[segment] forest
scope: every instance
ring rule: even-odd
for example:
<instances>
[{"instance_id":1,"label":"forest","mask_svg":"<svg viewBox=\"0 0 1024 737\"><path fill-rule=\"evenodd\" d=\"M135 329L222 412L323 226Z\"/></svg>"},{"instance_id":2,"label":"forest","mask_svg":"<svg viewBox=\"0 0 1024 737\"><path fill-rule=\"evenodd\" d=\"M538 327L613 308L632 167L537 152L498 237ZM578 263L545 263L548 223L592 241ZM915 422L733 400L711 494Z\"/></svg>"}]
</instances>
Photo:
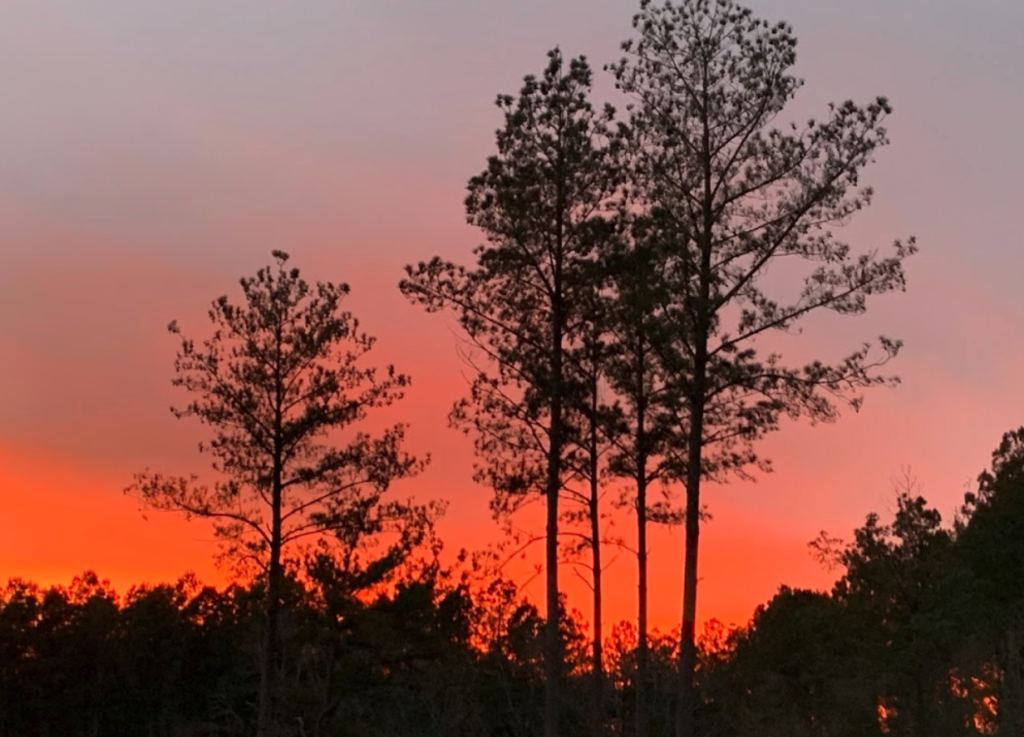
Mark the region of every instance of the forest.
<instances>
[{"instance_id":1,"label":"forest","mask_svg":"<svg viewBox=\"0 0 1024 737\"><path fill-rule=\"evenodd\" d=\"M882 335L832 359L806 358L805 322L859 317L877 298L906 290L905 264L919 249L910 235L883 249L855 247L840 230L873 201L874 191L861 180L888 138L889 99L829 104L820 119L797 120L789 107L804 82L793 74L797 41L787 23L769 23L731 0L641 1L620 58L599 69L556 48L515 94L501 94L493 154L467 185L464 216L484 242L459 262L428 254L394 276L409 306L451 321L468 383L447 418L474 446L473 479L490 500L495 544L483 550L446 549L436 528L448 501L415 496L415 480L432 459L407 449L407 425L377 420L397 408L414 378L374 360L375 339L346 306L349 283L306 278L285 250L210 305L206 328L169 322L178 353L168 372L179 400L171 412L201 433L195 473L182 476L142 468L123 490L149 513L179 514L214 529L229 586L208 586L194 576L117 591L90 569L62 587L12 578L0 592L0 737L456 735L487 737L787 737L1017 735L1024 733L1024 585L1024 428L1007 432L955 515L945 521L909 474L897 484L892 512L871 512L847 538L822 533L808 548L836 578L829 592L783 587L740 628L698 619L700 531L715 509L710 488L772 471L759 443L789 422L830 423L859 408L870 390L896 387L900 339ZM665 524L681 529L683 570L678 627L663 633L649 623L649 532ZM509 557L534 543L543 548L544 601L531 601L505 567ZM636 590L606 592L602 579L611 550L629 552ZM609 595L635 600L636 620L608 624L601 614ZM563 590L567 567L586 572L590 601L570 601ZM598 70L622 100L613 106L594 93ZM526 534L514 522L541 508L544 526ZM612 515L629 529L629 542L607 535Z\"/></svg>"}]
</instances>

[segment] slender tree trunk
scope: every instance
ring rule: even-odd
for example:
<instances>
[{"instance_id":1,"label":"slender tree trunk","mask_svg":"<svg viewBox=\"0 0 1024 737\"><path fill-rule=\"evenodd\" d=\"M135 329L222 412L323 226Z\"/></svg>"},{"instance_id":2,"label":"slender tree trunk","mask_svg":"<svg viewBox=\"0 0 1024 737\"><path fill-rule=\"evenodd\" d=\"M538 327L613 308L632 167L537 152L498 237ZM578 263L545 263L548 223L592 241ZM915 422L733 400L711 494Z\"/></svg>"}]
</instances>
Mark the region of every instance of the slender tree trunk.
<instances>
[{"instance_id":1,"label":"slender tree trunk","mask_svg":"<svg viewBox=\"0 0 1024 737\"><path fill-rule=\"evenodd\" d=\"M600 487L598 475L599 469L599 444L597 420L598 404L597 386L595 381L592 387L592 407L590 449L590 508L593 578L593 614L594 626L592 664L593 678L593 737L602 737L604 730L604 685L602 611L602 578L600 512L599 503Z\"/></svg>"},{"instance_id":2,"label":"slender tree trunk","mask_svg":"<svg viewBox=\"0 0 1024 737\"><path fill-rule=\"evenodd\" d=\"M691 423L687 459L686 489L684 582L682 624L679 657L679 698L677 706L676 737L695 737L695 716L698 704L695 679L697 655L695 634L698 573L698 560L700 521L700 485L702 470L702 448L704 403L703 390L705 379L706 345L698 347L694 383L700 386L700 400L691 401Z\"/></svg>"},{"instance_id":3,"label":"slender tree trunk","mask_svg":"<svg viewBox=\"0 0 1024 737\"><path fill-rule=\"evenodd\" d=\"M695 637L700 519L700 484L702 473L703 434L707 355L706 310L708 286L706 282L701 284L701 291L691 392L687 401L690 410L686 465L686 493L682 622L678 658L678 697L676 709L676 737L695 737L695 719L698 702L696 690L695 675L697 657Z\"/></svg>"},{"instance_id":4,"label":"slender tree trunk","mask_svg":"<svg viewBox=\"0 0 1024 737\"><path fill-rule=\"evenodd\" d=\"M646 466L638 466L637 484L638 584L638 636L635 693L635 703L636 737L647 737L648 724L647 703L648 658L648 583L646 493L647 489Z\"/></svg>"},{"instance_id":5,"label":"slender tree trunk","mask_svg":"<svg viewBox=\"0 0 1024 737\"><path fill-rule=\"evenodd\" d=\"M700 484L701 422L694 422L690 432L686 490L687 496L685 523L685 548L683 610L679 658L679 699L677 707L676 737L695 737L695 714L697 706L696 684L694 678L696 663L695 629L696 617L699 523L700 506L699 499Z\"/></svg>"},{"instance_id":6,"label":"slender tree trunk","mask_svg":"<svg viewBox=\"0 0 1024 737\"><path fill-rule=\"evenodd\" d=\"M257 737L275 737L274 722L276 715L275 703L278 630L280 607L282 573L280 559L279 533L271 547L271 559L268 571L267 594L265 605L265 625L260 673L260 682L257 730ZM276 516L280 517L278 504Z\"/></svg>"},{"instance_id":7,"label":"slender tree trunk","mask_svg":"<svg viewBox=\"0 0 1024 737\"><path fill-rule=\"evenodd\" d=\"M260 673L260 683L257 725L257 737L276 737L276 685L279 612L281 605L283 574L281 560L282 547L283 465L283 406L284 390L282 378L282 327L279 319L277 330L277 346L274 416L274 442L272 464L270 559L268 568L265 610L265 628Z\"/></svg>"},{"instance_id":8,"label":"slender tree trunk","mask_svg":"<svg viewBox=\"0 0 1024 737\"><path fill-rule=\"evenodd\" d=\"M545 696L544 729L545 737L558 737L560 704L559 688L562 668L562 653L560 623L560 604L558 582L558 504L561 485L562 427L562 326L561 305L556 301L553 306L552 355L552 382L550 402L551 421L546 488L547 502L546 555L547 619L545 625Z\"/></svg>"},{"instance_id":9,"label":"slender tree trunk","mask_svg":"<svg viewBox=\"0 0 1024 737\"><path fill-rule=\"evenodd\" d=\"M703 179L702 214L702 231L699 236L700 260L697 277L693 354L694 360L689 397L690 423L687 449L684 582L682 627L679 657L679 700L677 706L676 737L696 737L695 721L698 702L695 679L697 657L695 637L700 519L700 492L707 379L708 348L711 312L711 263L714 238L713 223L712 157L708 116L709 104L707 59L703 62L702 149Z\"/></svg>"},{"instance_id":10,"label":"slender tree trunk","mask_svg":"<svg viewBox=\"0 0 1024 737\"><path fill-rule=\"evenodd\" d=\"M635 692L635 721L636 737L647 737L649 719L647 711L648 653L648 564L647 537L647 441L645 420L647 408L647 400L644 381L645 377L643 318L637 324L638 332L635 372L637 381L636 388L636 478L637 550L638 576L638 615L637 619L638 635Z\"/></svg>"},{"instance_id":11,"label":"slender tree trunk","mask_svg":"<svg viewBox=\"0 0 1024 737\"><path fill-rule=\"evenodd\" d=\"M591 357L593 373L591 377L590 396L591 401L590 414L589 463L590 491L589 508L593 579L593 620L594 624L592 662L593 691L592 697L593 737L603 737L605 715L604 708L604 684L602 610L602 568L601 557L599 453L600 449L598 420L599 406L598 365L600 360L599 351L595 344L594 353Z\"/></svg>"},{"instance_id":12,"label":"slender tree trunk","mask_svg":"<svg viewBox=\"0 0 1024 737\"><path fill-rule=\"evenodd\" d=\"M601 737L604 732L604 687L605 677L603 665L602 597L602 583L600 537L594 537L593 564L594 568L593 583L594 629L592 665L594 682L593 701L594 720L593 731L594 737ZM600 534L599 522L596 518L597 506L595 502L592 521L592 532L595 536Z\"/></svg>"},{"instance_id":13,"label":"slender tree trunk","mask_svg":"<svg viewBox=\"0 0 1024 737\"><path fill-rule=\"evenodd\" d=\"M545 625L545 716L544 729L545 737L557 737L559 717L559 682L561 674L561 656L560 607L558 583L558 503L559 481L551 482L550 477L557 472L557 461L550 459L548 486L546 552L547 619Z\"/></svg>"}]
</instances>

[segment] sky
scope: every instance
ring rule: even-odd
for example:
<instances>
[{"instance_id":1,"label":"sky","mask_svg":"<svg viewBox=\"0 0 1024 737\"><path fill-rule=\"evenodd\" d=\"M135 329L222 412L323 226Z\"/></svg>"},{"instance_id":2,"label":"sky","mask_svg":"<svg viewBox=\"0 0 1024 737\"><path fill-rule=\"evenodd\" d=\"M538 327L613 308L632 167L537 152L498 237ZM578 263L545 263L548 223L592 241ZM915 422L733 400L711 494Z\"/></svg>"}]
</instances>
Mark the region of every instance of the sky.
<instances>
[{"instance_id":1,"label":"sky","mask_svg":"<svg viewBox=\"0 0 1024 737\"><path fill-rule=\"evenodd\" d=\"M216 546L208 526L141 510L122 490L142 468L185 473L205 467L195 448L202 431L171 416L174 341L164 328L175 318L189 334L202 335L206 305L284 249L309 278L349 282L349 306L379 342L374 354L414 378L399 415L411 423L410 447L434 458L427 472L395 493L450 501L441 529L449 547L481 547L499 538L487 512L488 491L472 483L470 443L445 423L448 409L466 388L451 321L408 304L396 289L404 265L437 255L467 263L481 235L465 224L462 202L466 181L484 167L500 117L494 95L516 91L524 74L541 71L549 47L587 56L597 68L619 56L618 43L629 35L634 0L307 0L303 2L10 0L0 7L0 578L14 576L59 583L90 567L124 590L133 582L170 580L191 569L212 582L224 579L212 562ZM916 234L921 250L908 265L908 291L874 301L864 318L815 317L793 344L795 355L837 358L881 332L903 338L906 348L892 368L903 378L899 389L872 391L862 410L825 427L788 423L762 446L777 470L755 481L708 488L706 499L712 518L702 533L699 616L741 624L781 585L827 587L833 577L808 555L807 543L824 530L847 539L869 511L893 511L893 481L910 468L925 496L948 517L1006 430L1024 424L1024 250L1020 241L1024 46L1018 42L1024 7L1018 0L748 0L758 16L790 22L799 41L797 72L807 83L791 110L798 117L821 115L827 102L888 96L896 109L888 125L892 142L866 174L877 199L843 234L859 249L885 248L895 239ZM675 626L680 613L682 535L660 530L652 540L651 620L663 630ZM634 617L634 560L622 551L607 569L608 621ZM572 603L587 613L586 589L566 571ZM597 73L598 95L615 100L608 76ZM526 590L542 601L539 577Z\"/></svg>"}]
</instances>

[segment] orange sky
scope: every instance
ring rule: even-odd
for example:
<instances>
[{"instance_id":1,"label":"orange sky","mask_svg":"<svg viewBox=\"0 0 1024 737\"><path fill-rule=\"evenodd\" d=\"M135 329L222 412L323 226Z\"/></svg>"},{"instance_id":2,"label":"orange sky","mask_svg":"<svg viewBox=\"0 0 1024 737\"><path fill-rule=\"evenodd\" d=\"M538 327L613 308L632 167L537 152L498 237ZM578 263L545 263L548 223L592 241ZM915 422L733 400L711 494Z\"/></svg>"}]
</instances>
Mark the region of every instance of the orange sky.
<instances>
[{"instance_id":1,"label":"orange sky","mask_svg":"<svg viewBox=\"0 0 1024 737\"><path fill-rule=\"evenodd\" d=\"M174 578L189 568L214 581L212 537L204 526L153 515L146 521L121 491L136 470L201 471L197 430L168 414L174 342L163 328L174 317L190 332L201 332L206 304L284 248L309 277L351 282L351 307L380 342L376 354L415 380L402 407L414 449L434 454L430 470L398 491L452 502L442 530L450 547L485 545L498 533L487 517L487 492L471 484L471 448L444 420L463 387L449 323L406 304L395 287L404 264L437 254L464 261L479 237L463 223L464 182L484 165L499 119L491 100L543 65L545 49L557 43L600 64L615 57L633 8L632 0L528 0L500 5L458 0L220 6L199 0L153 3L10 2L0 9L0 67L5 99L0 172L0 579L15 575L59 583L91 567L123 589L136 581ZM764 445L778 471L758 482L709 489L711 520L703 535L700 615L740 623L781 584L826 587L830 579L807 554L806 545L822 529L847 537L868 511L892 509L891 479L910 465L939 510L950 513L1004 431L1024 423L1024 307L1017 176L1024 168L1024 149L1016 144L1024 97L1017 75L1024 58L1016 33L1024 19L1018 0L818 3L801 0L751 0L756 13L791 22L800 41L798 70L809 82L794 112L816 114L827 100L889 94L897 110L889 125L893 144L868 174L878 200L846 233L855 246L870 248L916 233L923 250L909 265L909 291L877 302L864 319L816 318L785 346L797 356L835 357L883 331L907 340L896 367L904 385L871 394L862 412L821 428L788 425ZM652 621L670 629L679 614L681 535L662 533L652 543ZM623 552L608 572L608 619L633 617L633 561ZM586 592L565 573L576 606L587 612ZM528 590L540 600L539 579Z\"/></svg>"}]
</instances>

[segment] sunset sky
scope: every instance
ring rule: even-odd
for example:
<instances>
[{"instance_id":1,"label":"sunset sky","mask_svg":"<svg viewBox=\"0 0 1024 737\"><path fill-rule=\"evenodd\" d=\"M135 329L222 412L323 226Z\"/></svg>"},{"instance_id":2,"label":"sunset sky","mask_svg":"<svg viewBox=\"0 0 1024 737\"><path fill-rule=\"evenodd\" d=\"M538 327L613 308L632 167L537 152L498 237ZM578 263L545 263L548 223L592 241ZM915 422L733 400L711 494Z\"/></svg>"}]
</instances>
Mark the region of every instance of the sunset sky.
<instances>
[{"instance_id":1,"label":"sunset sky","mask_svg":"<svg viewBox=\"0 0 1024 737\"><path fill-rule=\"evenodd\" d=\"M153 513L144 516L122 490L143 467L182 472L206 468L195 448L200 429L169 414L174 341L164 328L175 317L187 333L203 335L208 301L224 293L237 294L237 279L268 263L272 248L286 249L308 278L350 282L350 307L378 340L377 360L394 363L414 380L398 415L410 422L412 448L434 455L429 471L395 492L451 501L442 530L449 547L480 547L498 536L487 509L488 491L472 484L470 443L446 424L446 414L465 386L450 321L407 304L396 288L404 264L437 255L467 262L480 235L465 224L462 201L466 181L483 167L500 120L493 96L518 90L522 75L543 69L545 51L559 43L567 55L586 54L597 68L619 56L618 42L629 35L634 0L308 0L298 2L14 0L0 7L0 579L18 575L50 584L92 567L123 591L133 582L173 579L188 569L217 582L210 528ZM1021 241L1024 3L1016 0L748 0L757 15L791 23L799 40L797 72L808 81L791 112L799 119L822 113L828 100L891 98L890 145L867 174L877 202L846 230L856 248L871 250L913 233L922 249L908 265L909 291L876 301L862 319L815 318L792 344L800 357L836 358L881 332L905 339L906 349L894 366L903 386L871 393L862 411L827 427L788 424L763 447L777 471L757 481L707 489L711 520L703 532L699 615L741 623L783 583L823 588L832 580L808 554L807 544L821 529L846 537L868 512L894 508L893 479L909 466L928 497L948 517L1004 432L1024 423L1024 252ZM652 621L668 629L679 619L682 535L659 532L652 546ZM634 616L634 561L623 552L609 570L608 619ZM583 588L565 573L576 606L588 610ZM617 101L607 74L597 73L599 96ZM541 601L539 578L527 590Z\"/></svg>"}]
</instances>

